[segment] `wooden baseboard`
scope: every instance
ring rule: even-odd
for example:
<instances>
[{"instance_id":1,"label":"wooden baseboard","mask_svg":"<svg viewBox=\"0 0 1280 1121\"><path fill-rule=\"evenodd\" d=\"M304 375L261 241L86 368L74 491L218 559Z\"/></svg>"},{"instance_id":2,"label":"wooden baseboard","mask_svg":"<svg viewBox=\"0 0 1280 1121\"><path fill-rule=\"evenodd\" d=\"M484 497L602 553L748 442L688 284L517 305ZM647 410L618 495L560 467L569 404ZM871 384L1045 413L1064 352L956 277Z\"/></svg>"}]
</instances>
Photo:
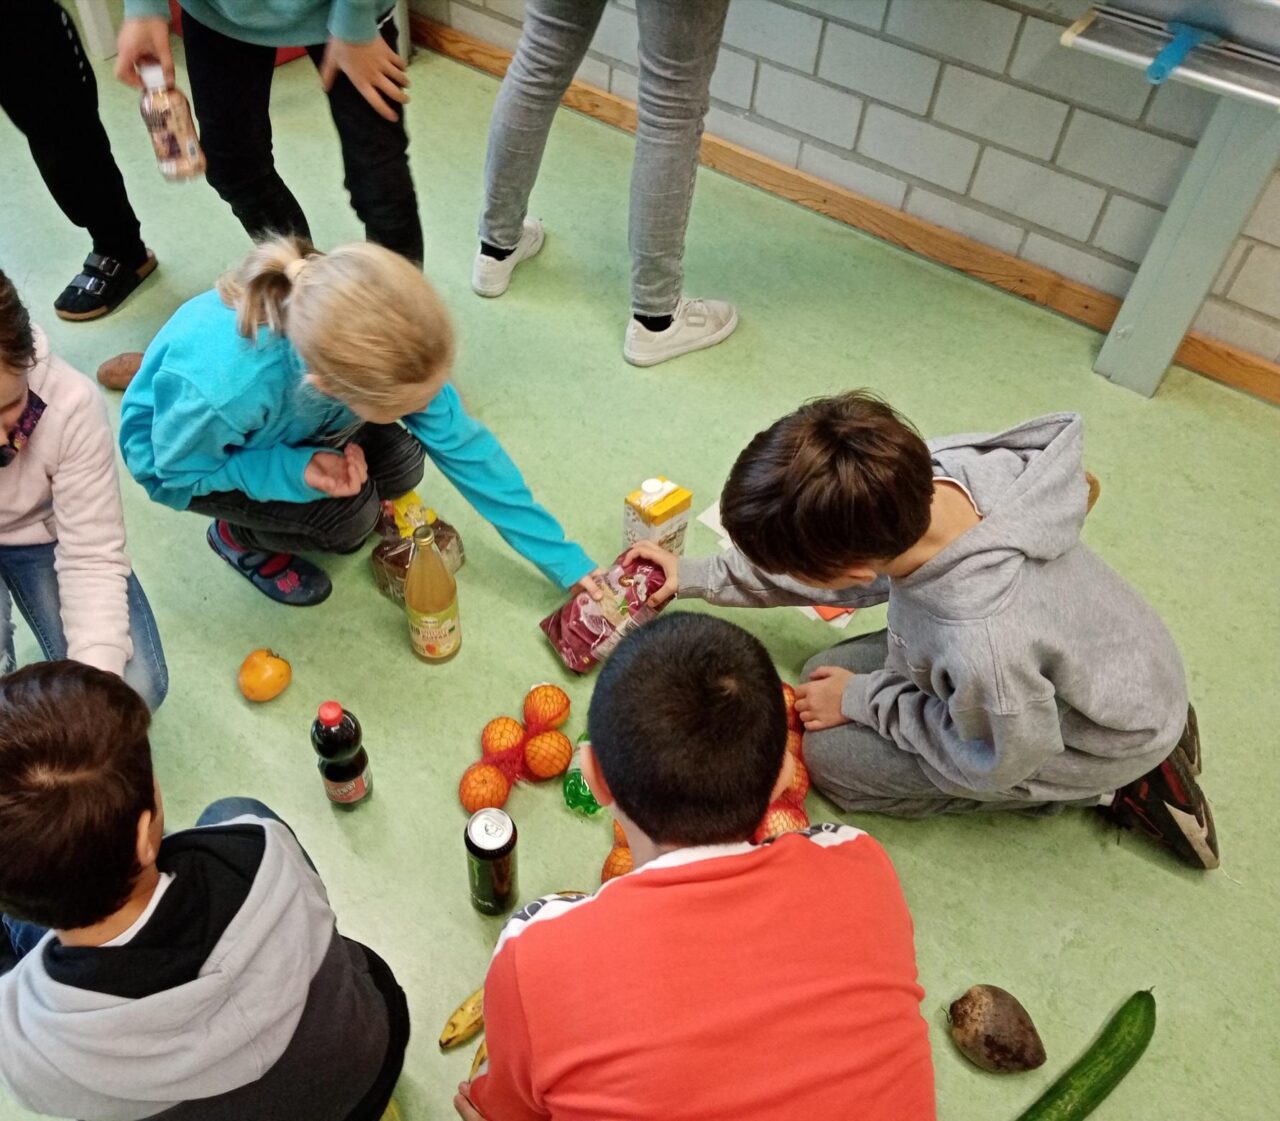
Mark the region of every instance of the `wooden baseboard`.
<instances>
[{"instance_id":1,"label":"wooden baseboard","mask_svg":"<svg viewBox=\"0 0 1280 1121\"><path fill-rule=\"evenodd\" d=\"M1118 298L919 218L870 199L715 136L704 135L699 158L704 165L1060 313L1103 332L1109 330L1122 303ZM1173 360L1212 379L1280 404L1280 364L1197 331L1188 332ZM441 54L497 76L504 75L512 53L417 14L410 15L413 41ZM563 98L563 105L621 129L633 132L637 122L635 104L608 92L575 80Z\"/></svg>"}]
</instances>

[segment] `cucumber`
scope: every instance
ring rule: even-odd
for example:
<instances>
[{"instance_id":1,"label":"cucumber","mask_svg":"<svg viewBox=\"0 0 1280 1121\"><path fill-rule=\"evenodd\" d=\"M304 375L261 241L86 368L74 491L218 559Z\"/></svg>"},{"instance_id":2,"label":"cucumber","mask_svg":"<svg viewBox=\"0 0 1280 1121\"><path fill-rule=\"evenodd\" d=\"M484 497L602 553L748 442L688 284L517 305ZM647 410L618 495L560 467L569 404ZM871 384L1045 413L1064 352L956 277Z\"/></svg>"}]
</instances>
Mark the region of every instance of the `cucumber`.
<instances>
[{"instance_id":1,"label":"cucumber","mask_svg":"<svg viewBox=\"0 0 1280 1121\"><path fill-rule=\"evenodd\" d=\"M1049 1087L1040 1098L1018 1117L1018 1121L1078 1121L1091 1113L1112 1092L1143 1054L1154 1032L1156 1020L1155 1001L1150 991L1140 991L1130 997L1115 1014L1095 1041L1074 1064Z\"/></svg>"}]
</instances>

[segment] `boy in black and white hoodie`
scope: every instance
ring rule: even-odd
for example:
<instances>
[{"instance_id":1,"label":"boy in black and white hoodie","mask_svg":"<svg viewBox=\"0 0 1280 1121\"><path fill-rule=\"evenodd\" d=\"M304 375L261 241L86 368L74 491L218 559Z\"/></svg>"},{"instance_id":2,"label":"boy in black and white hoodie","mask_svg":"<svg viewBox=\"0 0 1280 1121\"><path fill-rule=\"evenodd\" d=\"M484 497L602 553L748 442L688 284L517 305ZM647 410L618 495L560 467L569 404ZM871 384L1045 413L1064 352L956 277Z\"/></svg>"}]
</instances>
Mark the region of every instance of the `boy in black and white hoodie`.
<instances>
[{"instance_id":1,"label":"boy in black and white hoodie","mask_svg":"<svg viewBox=\"0 0 1280 1121\"><path fill-rule=\"evenodd\" d=\"M207 808L195 828L164 836L163 804L152 773L147 707L118 677L72 661L30 665L0 680L0 835L7 839L0 867L0 904L7 939L0 936L0 1080L24 1106L40 1113L86 1121L379 1121L399 1075L409 1029L406 1001L389 968L372 951L339 935L323 885L291 830L265 806L249 799L224 799Z\"/></svg>"}]
</instances>

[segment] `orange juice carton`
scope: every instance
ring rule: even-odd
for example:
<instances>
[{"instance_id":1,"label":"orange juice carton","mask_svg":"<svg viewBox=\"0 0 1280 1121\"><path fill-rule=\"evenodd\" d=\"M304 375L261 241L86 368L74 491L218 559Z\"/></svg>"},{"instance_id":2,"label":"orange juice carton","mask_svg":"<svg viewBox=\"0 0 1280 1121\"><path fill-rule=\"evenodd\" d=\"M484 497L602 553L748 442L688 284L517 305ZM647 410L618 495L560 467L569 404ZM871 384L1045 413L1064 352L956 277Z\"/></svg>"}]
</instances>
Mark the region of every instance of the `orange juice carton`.
<instances>
[{"instance_id":1,"label":"orange juice carton","mask_svg":"<svg viewBox=\"0 0 1280 1121\"><path fill-rule=\"evenodd\" d=\"M642 540L652 541L674 554L682 554L691 513L692 492L659 475L643 481L640 487L626 496L624 508L624 547Z\"/></svg>"}]
</instances>

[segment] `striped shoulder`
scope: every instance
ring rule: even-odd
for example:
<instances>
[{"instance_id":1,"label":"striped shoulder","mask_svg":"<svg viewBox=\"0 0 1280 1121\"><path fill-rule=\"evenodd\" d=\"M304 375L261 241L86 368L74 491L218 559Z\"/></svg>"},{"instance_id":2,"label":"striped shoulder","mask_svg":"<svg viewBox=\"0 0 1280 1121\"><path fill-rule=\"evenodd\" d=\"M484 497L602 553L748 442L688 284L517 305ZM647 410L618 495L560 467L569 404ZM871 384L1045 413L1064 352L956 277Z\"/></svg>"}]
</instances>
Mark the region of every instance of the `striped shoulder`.
<instances>
[{"instance_id":1,"label":"striped shoulder","mask_svg":"<svg viewBox=\"0 0 1280 1121\"><path fill-rule=\"evenodd\" d=\"M494 950L495 957L507 942L523 933L535 924L546 922L566 915L595 898L594 894L569 891L563 891L539 898L529 903L510 917L505 924Z\"/></svg>"},{"instance_id":2,"label":"striped shoulder","mask_svg":"<svg viewBox=\"0 0 1280 1121\"><path fill-rule=\"evenodd\" d=\"M802 837L821 847L833 847L852 842L865 835L865 831L849 825L840 823L822 822L791 833L783 833L762 842L766 845L774 843L783 837L795 835Z\"/></svg>"}]
</instances>

